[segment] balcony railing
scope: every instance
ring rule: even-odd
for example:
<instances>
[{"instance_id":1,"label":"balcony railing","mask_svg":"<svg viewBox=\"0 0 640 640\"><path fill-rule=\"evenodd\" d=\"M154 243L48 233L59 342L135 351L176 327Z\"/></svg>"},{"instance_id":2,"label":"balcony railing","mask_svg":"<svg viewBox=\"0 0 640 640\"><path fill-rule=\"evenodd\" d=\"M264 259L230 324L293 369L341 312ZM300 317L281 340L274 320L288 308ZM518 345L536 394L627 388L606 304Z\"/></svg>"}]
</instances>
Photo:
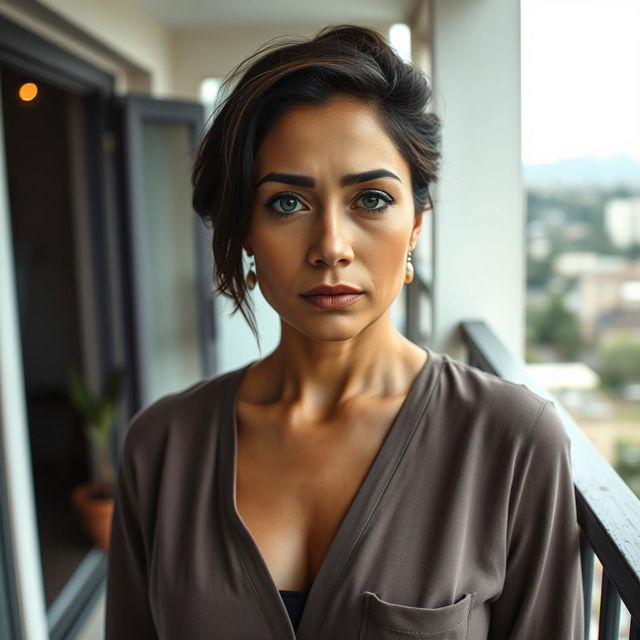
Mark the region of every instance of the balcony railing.
<instances>
[{"instance_id":1,"label":"balcony railing","mask_svg":"<svg viewBox=\"0 0 640 640\"><path fill-rule=\"evenodd\" d=\"M468 363L480 369L516 383L524 384L540 396L553 401L571 441L571 452L578 520L580 531L585 620L585 640L590 639L590 630L593 589L594 555L598 557L603 568L598 635L598 640L618 640L619 634L621 600L625 604L631 616L629 640L640 640L640 501L612 467L596 449L571 416L553 396L530 377L524 361L508 349L483 320L461 322L462 337L468 349Z\"/></svg>"}]
</instances>

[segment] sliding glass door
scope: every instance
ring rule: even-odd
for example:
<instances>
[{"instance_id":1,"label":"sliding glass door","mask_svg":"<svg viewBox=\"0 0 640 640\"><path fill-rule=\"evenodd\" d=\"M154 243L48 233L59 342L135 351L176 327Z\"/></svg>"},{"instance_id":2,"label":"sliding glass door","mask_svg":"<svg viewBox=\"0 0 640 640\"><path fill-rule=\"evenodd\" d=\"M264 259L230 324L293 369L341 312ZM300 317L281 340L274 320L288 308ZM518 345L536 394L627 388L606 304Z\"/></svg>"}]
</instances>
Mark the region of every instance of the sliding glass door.
<instances>
[{"instance_id":1,"label":"sliding glass door","mask_svg":"<svg viewBox=\"0 0 640 640\"><path fill-rule=\"evenodd\" d=\"M190 170L203 125L203 109L199 104L156 100L146 97L129 96L123 101L128 235L128 256L131 273L131 301L133 332L132 352L135 365L139 406L144 406L163 395L180 389L216 371L214 341L213 300L211 294L210 232L191 209Z\"/></svg>"}]
</instances>

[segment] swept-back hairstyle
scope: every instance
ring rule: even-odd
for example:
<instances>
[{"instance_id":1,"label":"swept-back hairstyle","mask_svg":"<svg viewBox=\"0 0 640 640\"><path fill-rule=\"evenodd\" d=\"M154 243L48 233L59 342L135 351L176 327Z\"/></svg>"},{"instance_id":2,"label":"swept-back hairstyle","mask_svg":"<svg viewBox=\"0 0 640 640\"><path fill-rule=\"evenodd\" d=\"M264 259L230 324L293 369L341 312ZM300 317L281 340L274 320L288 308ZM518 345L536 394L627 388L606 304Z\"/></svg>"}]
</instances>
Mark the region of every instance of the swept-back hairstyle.
<instances>
[{"instance_id":1,"label":"swept-back hairstyle","mask_svg":"<svg viewBox=\"0 0 640 640\"><path fill-rule=\"evenodd\" d=\"M232 313L240 310L260 344L253 308L246 287L241 244L248 235L255 188L254 159L261 143L275 119L292 106L300 104L321 105L337 95L350 95L374 105L380 117L381 124L411 168L413 198L416 213L433 207L428 186L438 178L441 135L439 117L426 111L431 99L431 89L426 78L416 68L402 60L379 33L371 29L350 25L324 27L312 39L300 37L271 40L238 65L225 77L220 88L222 94L228 93L215 110L212 123L201 143L192 173L194 211L213 228L212 243L216 292L236 301ZM236 81L233 91L228 89Z\"/></svg>"}]
</instances>

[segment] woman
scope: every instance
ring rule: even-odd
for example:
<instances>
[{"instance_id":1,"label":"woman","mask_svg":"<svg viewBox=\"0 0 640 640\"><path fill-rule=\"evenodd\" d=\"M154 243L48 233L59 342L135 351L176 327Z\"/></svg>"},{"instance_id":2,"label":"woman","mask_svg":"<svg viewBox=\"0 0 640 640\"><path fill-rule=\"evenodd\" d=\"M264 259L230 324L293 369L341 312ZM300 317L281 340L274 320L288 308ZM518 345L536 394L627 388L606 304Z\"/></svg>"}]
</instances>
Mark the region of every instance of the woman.
<instances>
[{"instance_id":1,"label":"woman","mask_svg":"<svg viewBox=\"0 0 640 640\"><path fill-rule=\"evenodd\" d=\"M247 293L256 283L281 319L281 343L267 357L160 399L133 417L123 450L109 557L106 638L341 639L376 640L432 636L442 640L577 640L582 637L582 603L576 515L567 436L552 404L527 389L407 341L390 322L390 304L414 273L409 260L430 204L429 185L437 178L440 126L436 115L426 113L431 91L424 77L398 57L378 33L349 25L324 29L315 38L266 47L239 66L227 81L237 80L202 143L194 170L194 208L211 225L218 291L232 298L256 333ZM247 276L243 269L243 251L255 261Z\"/></svg>"}]
</instances>

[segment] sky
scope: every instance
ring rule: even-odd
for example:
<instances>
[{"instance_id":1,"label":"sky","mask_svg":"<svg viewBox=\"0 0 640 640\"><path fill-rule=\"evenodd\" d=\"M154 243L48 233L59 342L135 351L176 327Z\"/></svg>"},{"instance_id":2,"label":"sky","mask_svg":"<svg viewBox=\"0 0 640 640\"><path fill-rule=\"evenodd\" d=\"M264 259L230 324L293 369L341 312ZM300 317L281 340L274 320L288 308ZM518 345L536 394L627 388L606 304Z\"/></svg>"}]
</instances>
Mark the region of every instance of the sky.
<instances>
[{"instance_id":1,"label":"sky","mask_svg":"<svg viewBox=\"0 0 640 640\"><path fill-rule=\"evenodd\" d=\"M627 154L640 162L640 0L521 0L522 40L522 147L524 164L540 164L578 157L605 157Z\"/></svg>"}]
</instances>

